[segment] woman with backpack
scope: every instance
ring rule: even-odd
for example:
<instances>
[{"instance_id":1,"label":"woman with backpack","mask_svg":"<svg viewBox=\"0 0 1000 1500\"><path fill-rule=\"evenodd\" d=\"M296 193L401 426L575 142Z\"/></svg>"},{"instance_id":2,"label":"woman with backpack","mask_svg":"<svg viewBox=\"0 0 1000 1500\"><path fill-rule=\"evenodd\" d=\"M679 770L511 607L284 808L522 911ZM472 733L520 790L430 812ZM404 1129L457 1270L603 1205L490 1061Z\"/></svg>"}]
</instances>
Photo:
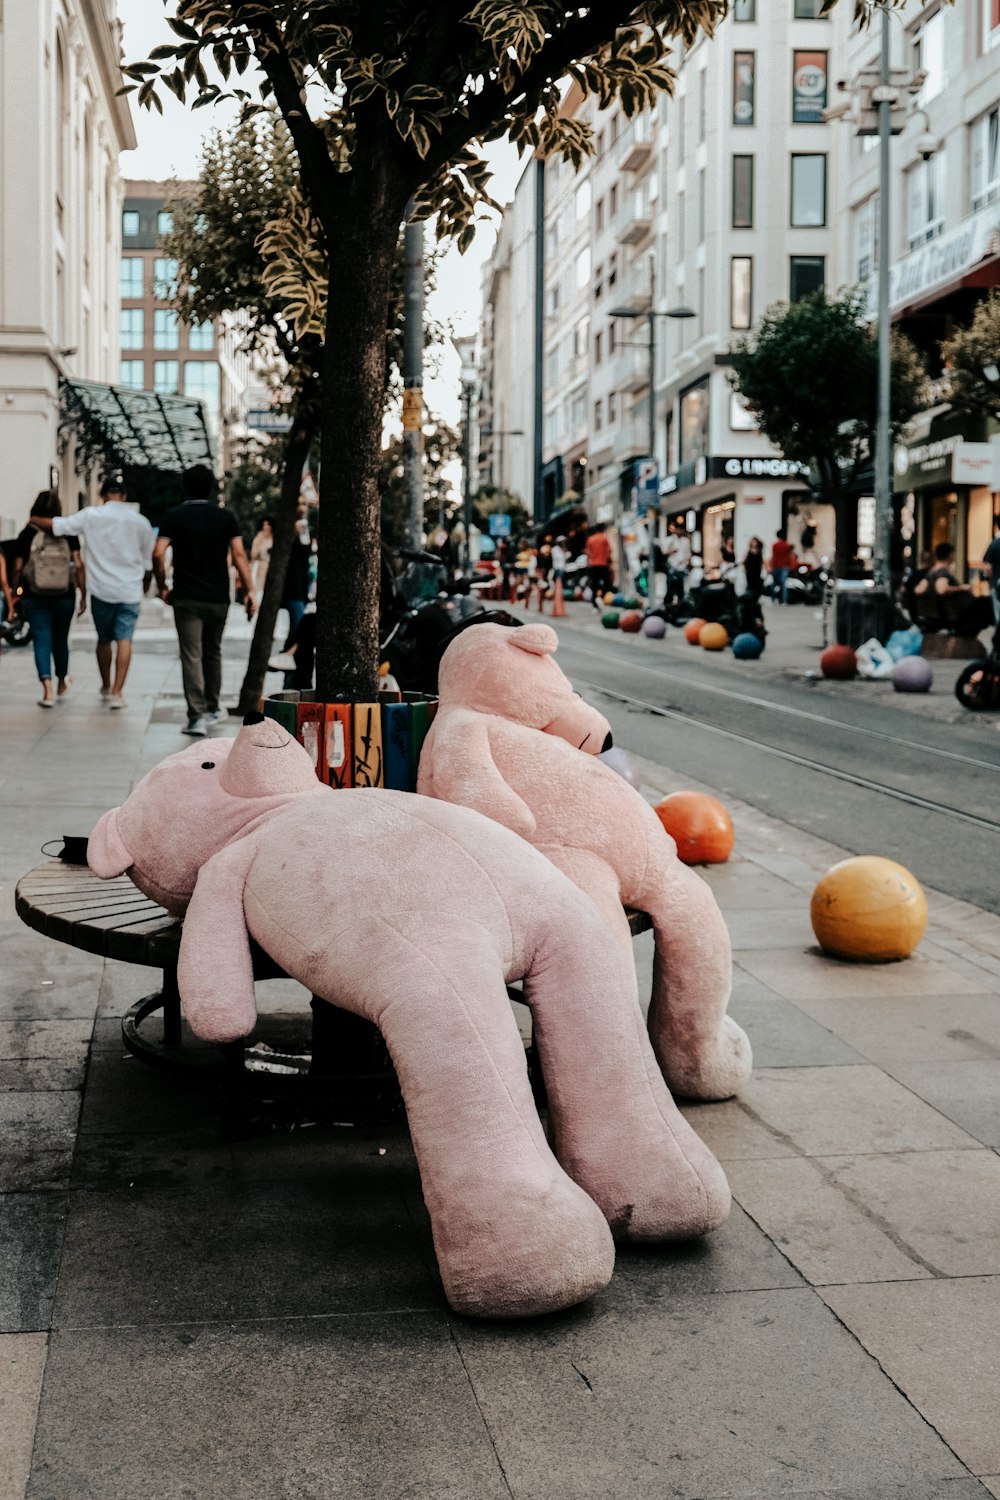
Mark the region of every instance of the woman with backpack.
<instances>
[{"instance_id":1,"label":"woman with backpack","mask_svg":"<svg viewBox=\"0 0 1000 1500\"><path fill-rule=\"evenodd\" d=\"M78 613L82 615L86 606L85 572L77 536L54 537L50 532L32 524L32 517L51 517L61 514L61 503L54 493L45 490L36 497L28 522L19 535L15 544L14 583L22 587L21 612L30 625L36 668L43 692L38 705L47 709L65 696L69 688L68 666L69 652L68 637L78 590L80 597ZM53 693L53 666L58 688Z\"/></svg>"}]
</instances>

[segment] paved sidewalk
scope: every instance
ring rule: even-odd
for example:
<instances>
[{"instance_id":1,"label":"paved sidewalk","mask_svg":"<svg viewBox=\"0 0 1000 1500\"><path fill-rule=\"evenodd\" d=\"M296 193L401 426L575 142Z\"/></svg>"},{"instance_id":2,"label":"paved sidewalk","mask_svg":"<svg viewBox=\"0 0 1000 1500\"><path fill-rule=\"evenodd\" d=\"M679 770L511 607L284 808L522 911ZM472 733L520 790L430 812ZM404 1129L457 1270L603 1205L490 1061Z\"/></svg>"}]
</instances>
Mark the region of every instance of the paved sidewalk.
<instances>
[{"instance_id":1,"label":"paved sidewalk","mask_svg":"<svg viewBox=\"0 0 1000 1500\"><path fill-rule=\"evenodd\" d=\"M0 657L0 957L0 1497L9 1500L410 1500L604 1500L746 1500L795 1495L856 1500L971 1500L1000 1492L1000 920L933 893L931 931L915 958L897 966L842 966L817 954L807 920L810 888L839 851L745 806L736 806L737 855L707 875L728 917L736 957L733 1011L753 1038L757 1069L742 1099L687 1111L725 1165L737 1200L729 1223L706 1243L620 1254L613 1285L585 1308L524 1324L477 1325L450 1315L441 1295L406 1131L312 1128L229 1143L219 1138L216 1094L183 1086L122 1055L118 1018L150 985L149 973L83 955L32 934L13 916L13 885L48 836L86 831L154 762L184 744L174 644L151 625L140 641L127 711L113 716L98 705L81 639L74 698L48 714L36 708L30 652ZM225 686L234 700L246 644L230 635ZM642 765L649 796L680 784L665 768ZM296 1004L295 987L280 985L272 1006ZM622 714L615 740L628 747L628 718ZM648 939L636 947L648 975Z\"/></svg>"}]
</instances>

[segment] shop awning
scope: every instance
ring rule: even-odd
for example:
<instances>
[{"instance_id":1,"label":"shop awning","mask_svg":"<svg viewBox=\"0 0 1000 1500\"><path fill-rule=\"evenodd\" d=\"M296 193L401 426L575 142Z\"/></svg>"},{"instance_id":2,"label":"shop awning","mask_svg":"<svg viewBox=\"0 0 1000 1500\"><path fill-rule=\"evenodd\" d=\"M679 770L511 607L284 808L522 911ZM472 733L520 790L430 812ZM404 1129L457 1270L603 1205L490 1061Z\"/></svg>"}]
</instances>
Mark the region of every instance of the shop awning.
<instances>
[{"instance_id":1,"label":"shop awning","mask_svg":"<svg viewBox=\"0 0 1000 1500\"><path fill-rule=\"evenodd\" d=\"M213 466L213 446L202 404L197 400L68 378L60 383L64 419L76 428L86 450L100 449L110 465L139 467L179 472L197 463Z\"/></svg>"}]
</instances>

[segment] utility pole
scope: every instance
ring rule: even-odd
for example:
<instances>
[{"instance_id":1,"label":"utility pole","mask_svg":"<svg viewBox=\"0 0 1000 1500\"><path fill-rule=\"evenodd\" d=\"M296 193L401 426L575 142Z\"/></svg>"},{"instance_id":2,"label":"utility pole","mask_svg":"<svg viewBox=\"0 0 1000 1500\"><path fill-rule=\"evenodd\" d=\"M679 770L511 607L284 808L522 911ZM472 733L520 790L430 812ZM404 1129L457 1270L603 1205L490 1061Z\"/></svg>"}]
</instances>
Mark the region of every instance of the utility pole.
<instances>
[{"instance_id":1,"label":"utility pole","mask_svg":"<svg viewBox=\"0 0 1000 1500\"><path fill-rule=\"evenodd\" d=\"M651 305L647 316L648 334L648 380L647 403L647 456L652 460L656 460L656 396L655 387L656 365L656 313L653 308L651 296Z\"/></svg>"},{"instance_id":2,"label":"utility pole","mask_svg":"<svg viewBox=\"0 0 1000 1500\"><path fill-rule=\"evenodd\" d=\"M411 219L412 204L408 207L404 235L404 341L403 446L404 494L406 502L405 534L407 548L421 550L423 539L423 398L422 382L424 335L424 224Z\"/></svg>"},{"instance_id":3,"label":"utility pole","mask_svg":"<svg viewBox=\"0 0 1000 1500\"><path fill-rule=\"evenodd\" d=\"M879 249L877 273L877 315L878 397L874 471L876 510L876 522L873 570L874 589L891 598L892 578L891 546L894 529L892 453L891 448L891 360L889 286L891 177L890 172L891 113L895 96L891 84L890 57L890 19L888 10L882 9L880 21L880 88L877 92L879 160Z\"/></svg>"}]
</instances>

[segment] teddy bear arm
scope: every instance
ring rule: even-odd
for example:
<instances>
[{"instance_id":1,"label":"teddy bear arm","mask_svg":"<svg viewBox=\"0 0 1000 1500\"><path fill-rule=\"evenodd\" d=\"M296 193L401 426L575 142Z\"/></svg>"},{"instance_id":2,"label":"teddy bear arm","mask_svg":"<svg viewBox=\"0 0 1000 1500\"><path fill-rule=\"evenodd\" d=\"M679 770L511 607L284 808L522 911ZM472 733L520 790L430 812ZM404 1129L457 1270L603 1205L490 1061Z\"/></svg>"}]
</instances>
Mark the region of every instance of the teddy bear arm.
<instances>
[{"instance_id":1,"label":"teddy bear arm","mask_svg":"<svg viewBox=\"0 0 1000 1500\"><path fill-rule=\"evenodd\" d=\"M437 798L474 809L530 840L536 831L536 821L528 806L507 783L494 761L488 727L481 717L477 716L440 726L436 739L433 766L434 793Z\"/></svg>"},{"instance_id":2,"label":"teddy bear arm","mask_svg":"<svg viewBox=\"0 0 1000 1500\"><path fill-rule=\"evenodd\" d=\"M184 922L178 965L178 980L183 1012L195 1033L205 1039L224 1043L250 1034L257 1020L252 959L244 912L244 890L253 858L252 842L248 840L219 852L201 867Z\"/></svg>"}]
</instances>

